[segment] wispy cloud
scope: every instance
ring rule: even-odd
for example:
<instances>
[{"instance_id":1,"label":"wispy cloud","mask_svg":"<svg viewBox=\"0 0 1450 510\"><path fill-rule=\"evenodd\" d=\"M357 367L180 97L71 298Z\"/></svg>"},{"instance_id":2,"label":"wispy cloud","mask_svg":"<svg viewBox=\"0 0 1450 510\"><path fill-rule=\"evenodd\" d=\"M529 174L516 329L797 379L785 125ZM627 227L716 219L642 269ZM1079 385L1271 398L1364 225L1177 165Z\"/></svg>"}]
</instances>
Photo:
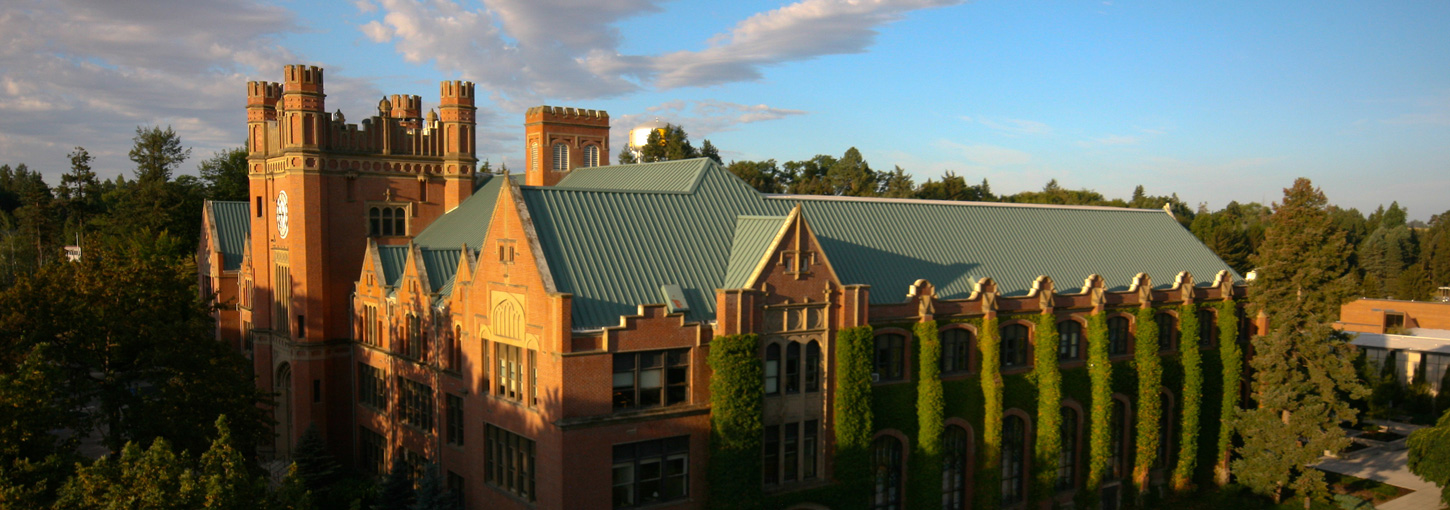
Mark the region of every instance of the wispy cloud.
<instances>
[{"instance_id":1,"label":"wispy cloud","mask_svg":"<svg viewBox=\"0 0 1450 510\"><path fill-rule=\"evenodd\" d=\"M713 134L734 130L740 125L775 120L807 114L807 111L772 107L764 104L750 105L714 100L685 101L675 100L648 107L643 114L623 115L611 118L611 124L616 128L611 131L614 136L611 146L623 147L629 130L643 122L655 119L682 126L690 136L694 144L698 146L703 139Z\"/></svg>"},{"instance_id":2,"label":"wispy cloud","mask_svg":"<svg viewBox=\"0 0 1450 510\"><path fill-rule=\"evenodd\" d=\"M1053 133L1053 129L1050 125L1037 121L1023 119L984 117L964 117L962 119L969 122L974 122L990 129L1001 132L1020 135L1045 135Z\"/></svg>"},{"instance_id":3,"label":"wispy cloud","mask_svg":"<svg viewBox=\"0 0 1450 510\"><path fill-rule=\"evenodd\" d=\"M967 161L981 166L990 167L1013 165L1022 165L1030 163L1033 159L1030 154L1020 150L988 144L965 144L941 139L937 144L958 154Z\"/></svg>"},{"instance_id":4,"label":"wispy cloud","mask_svg":"<svg viewBox=\"0 0 1450 510\"><path fill-rule=\"evenodd\" d=\"M1129 135L1106 135L1108 136L1099 137L1077 142L1080 147L1089 148L1107 146L1130 145L1138 143L1141 139L1139 136Z\"/></svg>"},{"instance_id":5,"label":"wispy cloud","mask_svg":"<svg viewBox=\"0 0 1450 510\"><path fill-rule=\"evenodd\" d=\"M1450 126L1450 92L1438 97L1428 98L1418 101L1415 111L1403 113L1395 117L1383 119L1379 122L1388 125L1411 126Z\"/></svg>"}]
</instances>

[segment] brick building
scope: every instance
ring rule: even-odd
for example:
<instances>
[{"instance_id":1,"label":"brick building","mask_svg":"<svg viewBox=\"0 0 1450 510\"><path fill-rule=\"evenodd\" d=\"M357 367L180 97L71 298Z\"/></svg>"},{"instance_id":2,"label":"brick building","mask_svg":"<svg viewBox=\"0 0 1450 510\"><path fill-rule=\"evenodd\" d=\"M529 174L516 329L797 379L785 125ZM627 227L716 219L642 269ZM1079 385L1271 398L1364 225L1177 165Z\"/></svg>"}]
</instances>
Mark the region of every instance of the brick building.
<instances>
[{"instance_id":1,"label":"brick building","mask_svg":"<svg viewBox=\"0 0 1450 510\"><path fill-rule=\"evenodd\" d=\"M709 342L719 335L758 333L764 370L762 487L781 502L832 486L837 331L858 326L875 327L874 398L887 400L915 386L916 347L911 324L939 320L944 347L942 381L951 388L975 384L981 356L975 341L982 317L1000 317L1008 384L1031 371L1035 323L1022 316L1049 313L1059 322L1063 374L1085 372L1087 315L1108 313L1114 366L1131 364L1134 309L1242 297L1244 281L1167 214L1155 210L761 194L709 159L609 166L609 115L599 111L539 106L526 112L524 176L474 175L474 88L469 82L443 82L437 111L424 115L418 96L392 96L358 126L325 111L321 68L288 65L284 83L248 83L249 158L252 201L208 203L198 257L203 285L230 306L219 314L218 335L252 357L259 386L277 393L277 441L263 453L284 459L305 427L317 424L337 454L366 472L379 473L398 455L413 466L435 463L469 508L703 508L710 432ZM878 428L876 507L898 509L907 495L902 465L916 433L883 420ZM947 428L962 462L943 483L943 501L969 499L982 426L948 406ZM1082 485L1086 419L1077 419L1072 435L1063 501ZM1132 397L1116 393L1118 430L1130 428ZM1070 391L1063 411L1082 413L1088 403ZM1033 419L1018 406L1005 410L1010 425ZM1170 339L1162 348L1164 359L1176 359L1177 347ZM1176 312L1164 311L1157 321L1174 329Z\"/></svg>"}]
</instances>

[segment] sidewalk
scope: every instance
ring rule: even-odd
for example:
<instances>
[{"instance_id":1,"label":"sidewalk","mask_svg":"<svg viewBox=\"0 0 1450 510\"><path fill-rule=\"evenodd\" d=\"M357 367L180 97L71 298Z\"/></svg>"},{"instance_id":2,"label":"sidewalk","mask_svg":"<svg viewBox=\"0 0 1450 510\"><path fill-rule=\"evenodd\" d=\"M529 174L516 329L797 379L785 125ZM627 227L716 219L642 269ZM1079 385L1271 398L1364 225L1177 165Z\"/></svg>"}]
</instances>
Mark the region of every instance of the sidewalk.
<instances>
[{"instance_id":1,"label":"sidewalk","mask_svg":"<svg viewBox=\"0 0 1450 510\"><path fill-rule=\"evenodd\" d=\"M1406 495L1378 506L1378 510L1432 510L1443 508L1439 501L1440 489L1434 485L1409 472L1407 465L1407 450L1396 451L1379 448L1360 452L1351 459L1340 459L1326 458L1315 466L1324 470L1377 481L1414 491Z\"/></svg>"}]
</instances>

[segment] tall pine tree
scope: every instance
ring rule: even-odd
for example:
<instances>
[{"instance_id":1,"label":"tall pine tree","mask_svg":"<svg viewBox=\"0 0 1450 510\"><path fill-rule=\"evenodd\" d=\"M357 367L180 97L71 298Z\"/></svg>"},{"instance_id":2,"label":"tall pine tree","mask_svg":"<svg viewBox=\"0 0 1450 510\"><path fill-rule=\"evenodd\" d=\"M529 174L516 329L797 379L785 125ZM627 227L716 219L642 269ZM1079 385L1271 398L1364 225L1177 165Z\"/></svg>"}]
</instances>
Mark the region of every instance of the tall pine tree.
<instances>
[{"instance_id":1,"label":"tall pine tree","mask_svg":"<svg viewBox=\"0 0 1450 510\"><path fill-rule=\"evenodd\" d=\"M1250 285L1250 310L1268 315L1269 326L1264 335L1254 337L1253 398L1258 407L1238 412L1235 426L1245 441L1233 466L1238 481L1257 492L1281 500L1288 488L1308 506L1311 500L1327 496L1323 472L1310 468L1325 451L1338 452L1350 444L1339 424L1356 419L1356 412L1348 402L1367 394L1352 365L1353 349L1330 327L1346 294L1349 268L1342 255L1348 250L1344 232L1338 228L1327 210L1327 198L1306 179L1300 178L1288 190L1270 218L1264 241L1254 259L1259 275Z\"/></svg>"}]
</instances>

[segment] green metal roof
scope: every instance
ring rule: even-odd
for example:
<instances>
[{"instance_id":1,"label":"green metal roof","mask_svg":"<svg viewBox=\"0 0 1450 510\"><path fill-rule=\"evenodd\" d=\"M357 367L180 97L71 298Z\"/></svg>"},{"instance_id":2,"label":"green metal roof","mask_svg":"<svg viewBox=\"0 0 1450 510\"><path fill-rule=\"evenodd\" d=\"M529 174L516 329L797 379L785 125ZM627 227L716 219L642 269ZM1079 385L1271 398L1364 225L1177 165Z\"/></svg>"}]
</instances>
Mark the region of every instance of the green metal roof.
<instances>
[{"instance_id":1,"label":"green metal roof","mask_svg":"<svg viewBox=\"0 0 1450 510\"><path fill-rule=\"evenodd\" d=\"M628 165L606 166L575 169L554 186L560 189L591 190L604 190L648 192L688 193L693 191L707 171L706 158Z\"/></svg>"},{"instance_id":2,"label":"green metal roof","mask_svg":"<svg viewBox=\"0 0 1450 510\"><path fill-rule=\"evenodd\" d=\"M405 269L408 253L408 246L404 245L389 245L383 246L379 245L378 248L379 257L384 276L384 284L390 287L394 287L398 284L399 280Z\"/></svg>"},{"instance_id":3,"label":"green metal roof","mask_svg":"<svg viewBox=\"0 0 1450 510\"><path fill-rule=\"evenodd\" d=\"M245 201L207 201L206 205L210 207L218 245L223 257L223 270L228 271L239 270L241 265L246 244L249 239L250 227L249 204Z\"/></svg>"},{"instance_id":4,"label":"green metal roof","mask_svg":"<svg viewBox=\"0 0 1450 510\"><path fill-rule=\"evenodd\" d=\"M476 251L486 234L503 180L500 176L485 176L484 182L474 191L473 195L457 207L437 219L415 237L414 243L421 247L439 249L457 249L465 245ZM517 182L522 179L522 175L507 176Z\"/></svg>"},{"instance_id":5,"label":"green metal roof","mask_svg":"<svg viewBox=\"0 0 1450 510\"><path fill-rule=\"evenodd\" d=\"M739 216L737 220L729 258L722 288L729 289L744 287L767 250L787 218L782 216Z\"/></svg>"},{"instance_id":6,"label":"green metal roof","mask_svg":"<svg viewBox=\"0 0 1450 510\"><path fill-rule=\"evenodd\" d=\"M420 253L429 282L429 287L432 292L438 292L446 286L450 285L455 275L461 255L461 249L421 249Z\"/></svg>"}]
</instances>

